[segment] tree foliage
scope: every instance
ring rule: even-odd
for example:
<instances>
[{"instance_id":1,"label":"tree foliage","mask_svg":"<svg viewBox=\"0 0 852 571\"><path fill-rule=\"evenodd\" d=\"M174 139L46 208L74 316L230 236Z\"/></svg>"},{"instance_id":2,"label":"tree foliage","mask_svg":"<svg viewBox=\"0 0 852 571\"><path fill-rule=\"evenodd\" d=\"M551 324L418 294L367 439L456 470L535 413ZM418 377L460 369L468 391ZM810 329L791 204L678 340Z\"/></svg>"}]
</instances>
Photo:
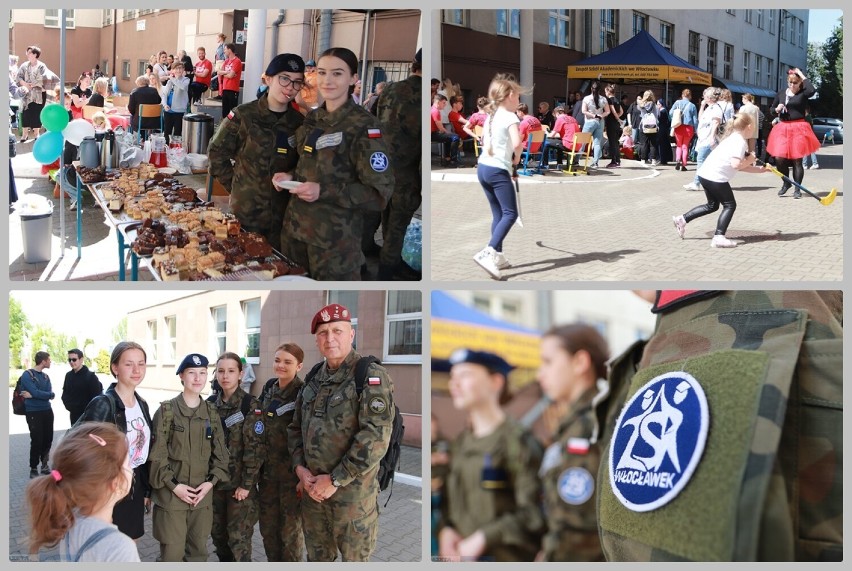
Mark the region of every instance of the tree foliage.
<instances>
[{"instance_id":1,"label":"tree foliage","mask_svg":"<svg viewBox=\"0 0 852 571\"><path fill-rule=\"evenodd\" d=\"M9 302L9 338L10 366L14 368L22 368L22 353L30 323L19 301L10 295Z\"/></svg>"},{"instance_id":2,"label":"tree foliage","mask_svg":"<svg viewBox=\"0 0 852 571\"><path fill-rule=\"evenodd\" d=\"M127 318L125 315L115 326L112 330L112 341L116 344L122 341L127 339Z\"/></svg>"},{"instance_id":3,"label":"tree foliage","mask_svg":"<svg viewBox=\"0 0 852 571\"><path fill-rule=\"evenodd\" d=\"M51 357L53 361L64 361L67 355L67 351L76 347L80 349L77 338L60 332L55 331L52 327L38 323L33 329L29 337L31 342L31 347L33 355L29 355L32 365L34 365L33 359L35 352L42 351L46 351Z\"/></svg>"},{"instance_id":4,"label":"tree foliage","mask_svg":"<svg viewBox=\"0 0 852 571\"><path fill-rule=\"evenodd\" d=\"M101 349L98 354L94 359L94 365L96 369L99 374L110 374L110 370L109 366L110 362L110 353L105 349Z\"/></svg>"},{"instance_id":5,"label":"tree foliage","mask_svg":"<svg viewBox=\"0 0 852 571\"><path fill-rule=\"evenodd\" d=\"M815 106L814 115L843 118L843 39L842 16L830 35L823 44L815 43L809 43L808 50L808 72L818 92L819 96Z\"/></svg>"}]
</instances>

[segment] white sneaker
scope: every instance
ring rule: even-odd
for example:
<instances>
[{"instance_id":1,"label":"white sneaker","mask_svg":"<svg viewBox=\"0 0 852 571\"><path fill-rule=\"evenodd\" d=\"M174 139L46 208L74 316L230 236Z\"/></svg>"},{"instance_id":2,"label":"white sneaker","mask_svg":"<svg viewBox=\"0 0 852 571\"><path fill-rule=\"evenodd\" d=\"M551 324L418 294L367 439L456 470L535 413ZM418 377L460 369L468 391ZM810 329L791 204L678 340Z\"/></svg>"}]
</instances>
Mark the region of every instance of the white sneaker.
<instances>
[{"instance_id":1,"label":"white sneaker","mask_svg":"<svg viewBox=\"0 0 852 571\"><path fill-rule=\"evenodd\" d=\"M677 232L680 238L683 239L685 234L686 222L683 216L681 215L679 216L673 216L672 219Z\"/></svg>"},{"instance_id":2,"label":"white sneaker","mask_svg":"<svg viewBox=\"0 0 852 571\"><path fill-rule=\"evenodd\" d=\"M733 248L737 246L737 243L733 241L728 239L723 235L714 235L711 243L711 247L716 248Z\"/></svg>"},{"instance_id":3,"label":"white sneaker","mask_svg":"<svg viewBox=\"0 0 852 571\"><path fill-rule=\"evenodd\" d=\"M496 254L495 250L489 246L487 246L473 257L474 261L479 265L495 279L501 279L501 273L495 260Z\"/></svg>"},{"instance_id":4,"label":"white sneaker","mask_svg":"<svg viewBox=\"0 0 852 571\"><path fill-rule=\"evenodd\" d=\"M657 160L653 160L651 163L651 166L658 166L660 163L661 162Z\"/></svg>"},{"instance_id":5,"label":"white sneaker","mask_svg":"<svg viewBox=\"0 0 852 571\"><path fill-rule=\"evenodd\" d=\"M819 169L819 165L817 164L813 164L810 168L814 170Z\"/></svg>"},{"instance_id":6,"label":"white sneaker","mask_svg":"<svg viewBox=\"0 0 852 571\"><path fill-rule=\"evenodd\" d=\"M683 188L692 191L699 191L703 190L703 189L700 184L697 184L693 182L686 185L683 185Z\"/></svg>"},{"instance_id":7,"label":"white sneaker","mask_svg":"<svg viewBox=\"0 0 852 571\"><path fill-rule=\"evenodd\" d=\"M507 260L503 252L496 252L495 250L495 255L494 259L497 267L502 270L511 267L511 263Z\"/></svg>"}]
</instances>

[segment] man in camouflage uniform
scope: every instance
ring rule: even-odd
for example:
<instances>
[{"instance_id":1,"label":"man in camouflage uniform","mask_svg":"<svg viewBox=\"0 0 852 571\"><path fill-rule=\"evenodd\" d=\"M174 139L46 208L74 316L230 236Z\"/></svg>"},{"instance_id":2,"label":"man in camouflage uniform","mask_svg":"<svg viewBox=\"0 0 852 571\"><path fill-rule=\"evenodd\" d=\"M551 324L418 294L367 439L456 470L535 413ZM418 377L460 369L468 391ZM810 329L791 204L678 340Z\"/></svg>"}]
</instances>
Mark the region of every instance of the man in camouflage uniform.
<instances>
[{"instance_id":1,"label":"man in camouflage uniform","mask_svg":"<svg viewBox=\"0 0 852 571\"><path fill-rule=\"evenodd\" d=\"M296 140L300 155L295 180L319 184L319 194L312 202L294 196L286 210L281 241L283 252L298 264L307 268L311 277L318 280L361 280L361 266L366 262L361 247L364 211L380 211L385 208L394 188L394 175L382 129L378 119L358 105L350 97L341 107L329 112L324 105L310 113L297 133Z\"/></svg>"},{"instance_id":2,"label":"man in camouflage uniform","mask_svg":"<svg viewBox=\"0 0 852 571\"><path fill-rule=\"evenodd\" d=\"M391 280L400 264L405 233L413 215L421 203L421 174L420 169L421 157L422 109L422 67L421 50L417 50L411 70L412 74L407 79L392 84L383 90L377 104L377 115L384 127L392 160L395 180L394 192L382 215L383 244L380 256L379 280Z\"/></svg>"},{"instance_id":3,"label":"man in camouflage uniform","mask_svg":"<svg viewBox=\"0 0 852 571\"><path fill-rule=\"evenodd\" d=\"M213 492L213 509L214 517L211 535L219 562L251 562L254 525L258 520L258 493L256 487L261 465L266 457L265 440L265 421L258 398L246 393L239 385L239 376L232 371L233 379L223 379L228 367L242 372L240 356L233 353L225 353L217 360L217 376L223 391L210 398L218 411L229 455L229 481L218 483Z\"/></svg>"},{"instance_id":4,"label":"man in camouflage uniform","mask_svg":"<svg viewBox=\"0 0 852 571\"><path fill-rule=\"evenodd\" d=\"M289 192L274 187L272 180L274 173L293 171L299 158L295 148L295 133L305 118L291 103L302 87L304 79L304 62L300 56L293 54L278 54L269 64L265 72L269 88L259 99L236 107L223 120L209 144L208 151L211 175L217 178L230 194L230 208L245 229L262 234L275 249L280 250L280 238L281 226L289 198Z\"/></svg>"},{"instance_id":5,"label":"man in camouflage uniform","mask_svg":"<svg viewBox=\"0 0 852 571\"><path fill-rule=\"evenodd\" d=\"M304 546L301 512L301 499L297 490L299 480L293 469L288 443L288 427L294 418L296 397L304 382L297 374L303 364L304 352L297 344L285 343L276 348L273 360L273 370L278 377L269 380L264 387L261 397L261 404L266 424L266 450L267 456L262 468L259 487L261 508L260 519L260 529L268 562L302 561Z\"/></svg>"},{"instance_id":6,"label":"man in camouflage uniform","mask_svg":"<svg viewBox=\"0 0 852 571\"><path fill-rule=\"evenodd\" d=\"M842 561L842 291L664 291L658 292L654 310L659 315L655 333L647 343L638 343L613 363L610 373L614 405L597 410L609 448L598 476L599 523L605 556L611 560L648 561L795 561Z\"/></svg>"},{"instance_id":7,"label":"man in camouflage uniform","mask_svg":"<svg viewBox=\"0 0 852 571\"><path fill-rule=\"evenodd\" d=\"M394 414L392 381L383 367L371 363L362 394L358 398L354 378L355 367L361 356L351 348L355 334L348 309L337 303L322 308L313 318L311 328L325 362L312 380L306 383L297 398L294 418L288 430L293 465L303 487L302 514L308 561L334 561L339 551L342 561L368 561L375 548L378 530L378 469L390 443Z\"/></svg>"}]
</instances>

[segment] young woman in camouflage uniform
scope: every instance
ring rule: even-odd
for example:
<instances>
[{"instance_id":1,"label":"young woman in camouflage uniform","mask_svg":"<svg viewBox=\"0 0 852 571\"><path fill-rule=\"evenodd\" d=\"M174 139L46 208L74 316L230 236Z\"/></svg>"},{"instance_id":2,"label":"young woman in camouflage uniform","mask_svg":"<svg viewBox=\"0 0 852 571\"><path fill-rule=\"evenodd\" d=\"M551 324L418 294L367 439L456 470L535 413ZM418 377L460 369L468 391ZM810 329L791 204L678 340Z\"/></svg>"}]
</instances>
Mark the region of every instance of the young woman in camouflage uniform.
<instances>
[{"instance_id":1,"label":"young woman in camouflage uniform","mask_svg":"<svg viewBox=\"0 0 852 571\"><path fill-rule=\"evenodd\" d=\"M251 562L253 528L258 519L258 496L256 488L260 466L265 456L264 439L265 427L260 404L257 398L247 394L239 386L242 374L242 363L239 356L231 352L225 352L217 359L215 376L222 390L213 401L218 410L225 435L225 443L229 453L229 468L230 480L226 483L219 483L213 491L213 524L211 534L219 561ZM248 398L248 413L243 412L243 401Z\"/></svg>"},{"instance_id":2,"label":"young woman in camouflage uniform","mask_svg":"<svg viewBox=\"0 0 852 571\"><path fill-rule=\"evenodd\" d=\"M541 363L538 373L538 380L545 395L558 405L563 407L564 413L552 438L553 443L547 448L539 471L544 491L544 504L548 530L543 541L543 552L541 556L544 561L604 561L598 535L594 496L596 490L595 481L602 452L596 441L596 426L591 402L606 388L605 380L608 351L606 342L594 328L580 323L551 328L543 337L541 343Z\"/></svg>"},{"instance_id":3,"label":"young woman in camouflage uniform","mask_svg":"<svg viewBox=\"0 0 852 571\"><path fill-rule=\"evenodd\" d=\"M302 561L304 545L299 494L296 488L299 481L294 472L288 447L287 428L294 416L296 397L304 382L297 374L303 367L304 351L295 343L284 343L277 348L274 355L273 368L276 377L267 382L261 395L261 408L266 426L265 440L267 453L260 477L260 527L268 562Z\"/></svg>"},{"instance_id":4,"label":"young woman in camouflage uniform","mask_svg":"<svg viewBox=\"0 0 852 571\"><path fill-rule=\"evenodd\" d=\"M361 280L361 266L366 262L361 249L363 211L381 212L393 193L394 177L380 123L377 118L356 104L350 96L357 78L357 56L346 48L331 48L323 53L318 60L317 84L325 104L309 114L295 136L299 159L294 178L288 174L276 175L276 180L295 180L304 183L288 191L294 196L287 207L281 239L283 252L300 265L307 268L311 277L320 280Z\"/></svg>"}]
</instances>

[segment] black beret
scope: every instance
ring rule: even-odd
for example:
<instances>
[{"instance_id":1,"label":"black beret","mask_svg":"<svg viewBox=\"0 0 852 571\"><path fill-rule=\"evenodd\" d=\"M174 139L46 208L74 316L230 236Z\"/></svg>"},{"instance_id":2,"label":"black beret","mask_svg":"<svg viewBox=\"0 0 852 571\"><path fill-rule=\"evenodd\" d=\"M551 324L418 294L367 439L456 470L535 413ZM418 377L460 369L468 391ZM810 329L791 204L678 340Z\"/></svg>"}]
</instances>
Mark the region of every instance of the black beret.
<instances>
[{"instance_id":1,"label":"black beret","mask_svg":"<svg viewBox=\"0 0 852 571\"><path fill-rule=\"evenodd\" d=\"M175 374L179 375L187 368L207 367L209 363L207 359L203 354L191 353L184 357Z\"/></svg>"},{"instance_id":2,"label":"black beret","mask_svg":"<svg viewBox=\"0 0 852 571\"><path fill-rule=\"evenodd\" d=\"M282 72L304 73L305 68L305 64L302 58L295 54L286 53L275 56L266 68L265 75L271 77L277 75Z\"/></svg>"},{"instance_id":3,"label":"black beret","mask_svg":"<svg viewBox=\"0 0 852 571\"><path fill-rule=\"evenodd\" d=\"M486 367L489 371L507 376L514 367L501 357L493 353L482 351L478 351L467 349L457 349L449 358L449 364L454 365L465 363L471 363L480 365Z\"/></svg>"}]
</instances>

